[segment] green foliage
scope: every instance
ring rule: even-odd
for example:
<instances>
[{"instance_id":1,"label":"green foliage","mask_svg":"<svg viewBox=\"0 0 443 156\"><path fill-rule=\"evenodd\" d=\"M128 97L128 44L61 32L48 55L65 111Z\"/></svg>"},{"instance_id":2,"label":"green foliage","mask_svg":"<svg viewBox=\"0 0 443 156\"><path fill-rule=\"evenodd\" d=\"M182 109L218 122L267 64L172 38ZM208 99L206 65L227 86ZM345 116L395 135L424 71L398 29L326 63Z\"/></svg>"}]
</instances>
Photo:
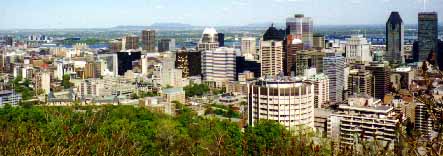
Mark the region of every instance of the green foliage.
<instances>
[{"instance_id":1,"label":"green foliage","mask_svg":"<svg viewBox=\"0 0 443 156\"><path fill-rule=\"evenodd\" d=\"M200 117L182 104L175 101L178 115L174 117L151 112L142 108L130 106L95 106L61 107L32 107L28 108L5 106L0 109L0 135L2 135L0 153L4 155L155 155L234 155L280 155L284 156L295 155L332 155L328 141L315 146L310 136L305 134L299 135L290 132L282 125L272 121L261 120L252 127L248 127L243 131L235 124L227 120L219 120L215 118Z\"/></svg>"},{"instance_id":2,"label":"green foliage","mask_svg":"<svg viewBox=\"0 0 443 156\"><path fill-rule=\"evenodd\" d=\"M65 89L68 89L72 87L73 85L70 81L70 75L66 74L64 76L63 74L62 85Z\"/></svg>"},{"instance_id":3,"label":"green foliage","mask_svg":"<svg viewBox=\"0 0 443 156\"><path fill-rule=\"evenodd\" d=\"M206 115L210 114L214 114L222 116L228 118L240 118L241 115L240 112L235 111L233 107L231 106L228 107L228 106L216 104L212 104L210 108L208 108L205 112Z\"/></svg>"},{"instance_id":4,"label":"green foliage","mask_svg":"<svg viewBox=\"0 0 443 156\"><path fill-rule=\"evenodd\" d=\"M27 79L26 79L22 81L22 77L20 76L17 77L17 78L13 80L11 85L12 85L16 93L20 93L22 97L23 100L27 100L31 99L34 95L34 91L33 88L30 87L31 82Z\"/></svg>"},{"instance_id":5,"label":"green foliage","mask_svg":"<svg viewBox=\"0 0 443 156\"><path fill-rule=\"evenodd\" d=\"M205 94L209 93L210 90L209 89L208 85L204 84L194 84L184 87L185 93L187 97L201 96Z\"/></svg>"},{"instance_id":6,"label":"green foliage","mask_svg":"<svg viewBox=\"0 0 443 156\"><path fill-rule=\"evenodd\" d=\"M146 97L150 97L159 96L159 95L158 93L150 92L140 91L137 93L132 93L131 96L132 99L137 99Z\"/></svg>"}]
</instances>

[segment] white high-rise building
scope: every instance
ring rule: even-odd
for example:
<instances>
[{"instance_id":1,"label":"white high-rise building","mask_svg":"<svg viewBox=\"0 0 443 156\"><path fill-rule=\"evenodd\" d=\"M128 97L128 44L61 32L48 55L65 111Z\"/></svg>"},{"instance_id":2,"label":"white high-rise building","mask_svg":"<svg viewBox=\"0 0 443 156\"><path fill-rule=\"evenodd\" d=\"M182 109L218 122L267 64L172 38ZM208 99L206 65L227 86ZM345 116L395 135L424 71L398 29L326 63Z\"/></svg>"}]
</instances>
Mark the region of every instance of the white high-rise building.
<instances>
[{"instance_id":1,"label":"white high-rise building","mask_svg":"<svg viewBox=\"0 0 443 156\"><path fill-rule=\"evenodd\" d=\"M284 42L280 41L268 40L270 41L261 41L260 44L260 52L261 72L262 76L274 76L280 74L283 70L283 43Z\"/></svg>"},{"instance_id":2,"label":"white high-rise building","mask_svg":"<svg viewBox=\"0 0 443 156\"><path fill-rule=\"evenodd\" d=\"M244 55L246 59L251 60L255 60L257 54L256 53L257 49L256 44L256 38L252 37L245 37L241 39L241 52L243 57Z\"/></svg>"},{"instance_id":3,"label":"white high-rise building","mask_svg":"<svg viewBox=\"0 0 443 156\"><path fill-rule=\"evenodd\" d=\"M222 83L235 80L236 60L236 54L235 49L231 48L222 47L214 50L208 50L203 52L202 55L202 70L203 78L205 81L209 81L216 82L217 87L221 83Z\"/></svg>"},{"instance_id":4,"label":"white high-rise building","mask_svg":"<svg viewBox=\"0 0 443 156\"><path fill-rule=\"evenodd\" d=\"M141 65L142 75L145 76L148 74L148 62L147 57L146 55L142 55L141 58Z\"/></svg>"},{"instance_id":5,"label":"white high-rise building","mask_svg":"<svg viewBox=\"0 0 443 156\"><path fill-rule=\"evenodd\" d=\"M346 55L346 62L349 63L354 63L359 62L366 63L371 62L373 61L372 56L370 50L371 44L367 41L368 40L362 36L364 35L354 35L350 37L352 38L345 39L347 40L345 49Z\"/></svg>"},{"instance_id":6,"label":"white high-rise building","mask_svg":"<svg viewBox=\"0 0 443 156\"><path fill-rule=\"evenodd\" d=\"M203 32L202 36L197 46L197 48L199 51L212 50L218 48L219 46L217 31L213 28L206 28Z\"/></svg>"},{"instance_id":7,"label":"white high-rise building","mask_svg":"<svg viewBox=\"0 0 443 156\"><path fill-rule=\"evenodd\" d=\"M323 72L328 76L329 80L329 96L330 100L333 104L335 102L339 102L343 101L343 97L344 83L345 83L344 78L345 58L340 55L342 54L336 53L328 53L326 57L323 58Z\"/></svg>"},{"instance_id":8,"label":"white high-rise building","mask_svg":"<svg viewBox=\"0 0 443 156\"><path fill-rule=\"evenodd\" d=\"M247 88L249 88L248 95L248 108L249 124L254 125L258 121L263 119L276 121L288 128L314 129L314 84L299 81L294 78L284 77L279 77L274 79L259 80Z\"/></svg>"},{"instance_id":9,"label":"white high-rise building","mask_svg":"<svg viewBox=\"0 0 443 156\"><path fill-rule=\"evenodd\" d=\"M49 72L42 72L41 75L41 88L44 92L42 93L47 94L51 93L50 92L50 85L51 81L50 74Z\"/></svg>"},{"instance_id":10,"label":"white high-rise building","mask_svg":"<svg viewBox=\"0 0 443 156\"><path fill-rule=\"evenodd\" d=\"M317 74L309 78L309 80L313 82L314 86L315 101L314 102L315 108L325 108L327 103L329 102L329 77L322 73L321 74Z\"/></svg>"}]
</instances>

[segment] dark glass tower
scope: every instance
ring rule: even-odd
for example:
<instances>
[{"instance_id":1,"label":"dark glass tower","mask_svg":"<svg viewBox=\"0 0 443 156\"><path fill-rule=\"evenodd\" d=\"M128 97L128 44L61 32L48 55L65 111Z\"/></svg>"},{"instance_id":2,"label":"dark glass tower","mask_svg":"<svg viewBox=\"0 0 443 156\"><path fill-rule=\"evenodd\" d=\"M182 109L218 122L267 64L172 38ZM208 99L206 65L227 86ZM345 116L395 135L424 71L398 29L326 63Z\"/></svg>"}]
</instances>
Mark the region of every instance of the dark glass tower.
<instances>
[{"instance_id":1,"label":"dark glass tower","mask_svg":"<svg viewBox=\"0 0 443 156\"><path fill-rule=\"evenodd\" d=\"M259 78L261 75L261 64L258 62L254 61L246 60L244 56L237 56L236 59L236 81L240 80L239 79L239 74L244 72L247 71L253 72L255 78Z\"/></svg>"},{"instance_id":2,"label":"dark glass tower","mask_svg":"<svg viewBox=\"0 0 443 156\"><path fill-rule=\"evenodd\" d=\"M431 52L437 53L438 31L438 22L437 13L435 12L420 12L418 16L418 53L419 51L418 61L423 61L427 60L428 57Z\"/></svg>"},{"instance_id":3,"label":"dark glass tower","mask_svg":"<svg viewBox=\"0 0 443 156\"><path fill-rule=\"evenodd\" d=\"M217 35L218 37L219 47L224 47L225 45L224 46L224 41L225 35L222 33L218 33Z\"/></svg>"},{"instance_id":4,"label":"dark glass tower","mask_svg":"<svg viewBox=\"0 0 443 156\"><path fill-rule=\"evenodd\" d=\"M128 70L132 70L133 68L133 61L140 60L141 58L141 52L119 52L117 53L118 63L118 75L124 75Z\"/></svg>"},{"instance_id":5,"label":"dark glass tower","mask_svg":"<svg viewBox=\"0 0 443 156\"><path fill-rule=\"evenodd\" d=\"M389 63L398 64L404 63L404 26L403 21L398 12L391 12L391 14L386 24L386 40L387 38L386 47L386 53L385 60L391 62Z\"/></svg>"},{"instance_id":6,"label":"dark glass tower","mask_svg":"<svg viewBox=\"0 0 443 156\"><path fill-rule=\"evenodd\" d=\"M282 41L284 40L286 35L286 31L282 29L279 29L275 28L273 25L267 29L263 36L263 41L275 40L276 41Z\"/></svg>"}]
</instances>

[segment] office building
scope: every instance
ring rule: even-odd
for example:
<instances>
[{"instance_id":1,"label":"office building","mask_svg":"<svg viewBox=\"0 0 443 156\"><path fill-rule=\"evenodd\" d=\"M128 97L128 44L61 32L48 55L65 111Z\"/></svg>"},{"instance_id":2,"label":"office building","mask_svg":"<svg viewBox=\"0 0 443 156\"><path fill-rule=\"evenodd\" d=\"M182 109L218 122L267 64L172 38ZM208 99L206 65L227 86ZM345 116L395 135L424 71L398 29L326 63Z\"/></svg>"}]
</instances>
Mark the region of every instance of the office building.
<instances>
[{"instance_id":1,"label":"office building","mask_svg":"<svg viewBox=\"0 0 443 156\"><path fill-rule=\"evenodd\" d=\"M87 62L85 65L83 78L85 79L92 78L97 78L99 77L97 73L97 66L99 65L94 62Z\"/></svg>"},{"instance_id":2,"label":"office building","mask_svg":"<svg viewBox=\"0 0 443 156\"><path fill-rule=\"evenodd\" d=\"M280 74L283 70L283 42L281 41L269 40L267 41L261 41L260 48L260 56L261 72L262 76L274 76Z\"/></svg>"},{"instance_id":3,"label":"office building","mask_svg":"<svg viewBox=\"0 0 443 156\"><path fill-rule=\"evenodd\" d=\"M111 52L118 52L122 50L122 48L123 44L121 39L117 39L119 40L114 40L110 41L110 48L109 48Z\"/></svg>"},{"instance_id":4,"label":"office building","mask_svg":"<svg viewBox=\"0 0 443 156\"><path fill-rule=\"evenodd\" d=\"M242 56L246 57L246 59L251 60L252 60L256 59L257 55L257 42L255 37L243 37L241 40L241 52Z\"/></svg>"},{"instance_id":5,"label":"office building","mask_svg":"<svg viewBox=\"0 0 443 156\"><path fill-rule=\"evenodd\" d=\"M368 42L366 38L363 37L363 35L354 35L350 37L352 38L347 38L346 41L347 41L345 46L346 56L346 62L349 63L362 63L366 62L367 63L373 61L370 49L371 47L370 43Z\"/></svg>"},{"instance_id":6,"label":"office building","mask_svg":"<svg viewBox=\"0 0 443 156\"><path fill-rule=\"evenodd\" d=\"M297 76L304 76L305 74L305 70L312 68L315 68L316 72L319 73L323 73L323 59L325 55L323 52L315 50L304 50L302 51L298 51L295 58L295 65L296 69L295 72Z\"/></svg>"},{"instance_id":7,"label":"office building","mask_svg":"<svg viewBox=\"0 0 443 156\"><path fill-rule=\"evenodd\" d=\"M202 62L202 52L194 51L180 50L180 51L176 53L176 60L175 65L177 69L181 69L183 73L183 78L186 78L192 76L201 76L202 72L202 66L201 68Z\"/></svg>"},{"instance_id":8,"label":"office building","mask_svg":"<svg viewBox=\"0 0 443 156\"><path fill-rule=\"evenodd\" d=\"M134 50L138 49L138 47L139 37L135 35L130 35L123 37L122 42L122 49L125 50Z\"/></svg>"},{"instance_id":9,"label":"office building","mask_svg":"<svg viewBox=\"0 0 443 156\"><path fill-rule=\"evenodd\" d=\"M143 30L142 33L142 37L143 51L151 52L155 52L156 51L155 47L156 41L156 32L157 31L148 29L149 30Z\"/></svg>"},{"instance_id":10,"label":"office building","mask_svg":"<svg viewBox=\"0 0 443 156\"><path fill-rule=\"evenodd\" d=\"M372 62L371 65L366 67L366 71L367 70L371 71L373 78L373 97L379 99L384 99L385 94L388 94L390 91L391 86L390 83L390 78L391 70L389 66L383 63L376 62Z\"/></svg>"},{"instance_id":11,"label":"office building","mask_svg":"<svg viewBox=\"0 0 443 156\"><path fill-rule=\"evenodd\" d=\"M164 52L171 51L175 50L176 46L176 44L175 39L161 39L158 44L158 52Z\"/></svg>"},{"instance_id":12,"label":"office building","mask_svg":"<svg viewBox=\"0 0 443 156\"><path fill-rule=\"evenodd\" d=\"M328 76L329 80L329 87L330 85L329 92L330 103L342 102L343 100L343 94L345 82L344 79L345 59L341 54L337 53L331 53L326 55L327 56L323 58L323 71L326 76Z\"/></svg>"},{"instance_id":13,"label":"office building","mask_svg":"<svg viewBox=\"0 0 443 156\"><path fill-rule=\"evenodd\" d=\"M283 41L285 39L286 35L286 34L285 30L281 29L279 29L275 28L272 24L271 27L268 28L262 37L262 39L260 40L265 41L273 40L276 41Z\"/></svg>"},{"instance_id":14,"label":"office building","mask_svg":"<svg viewBox=\"0 0 443 156\"><path fill-rule=\"evenodd\" d=\"M286 27L288 34L289 34L293 35L295 39L299 39L303 41L305 50L306 49L311 49L313 46L313 22L312 18L308 17L306 17L302 14L297 14L293 17L287 18L286 21Z\"/></svg>"},{"instance_id":15,"label":"office building","mask_svg":"<svg viewBox=\"0 0 443 156\"><path fill-rule=\"evenodd\" d=\"M404 89L409 90L410 88L409 86L411 85L413 80L415 77L415 70L410 67L400 67L395 69L394 69L390 77L390 81L392 85L392 88L398 91L401 89Z\"/></svg>"},{"instance_id":16,"label":"office building","mask_svg":"<svg viewBox=\"0 0 443 156\"><path fill-rule=\"evenodd\" d=\"M312 48L319 50L326 48L326 42L325 37L326 36L322 35L315 34L313 37L313 46Z\"/></svg>"},{"instance_id":17,"label":"office building","mask_svg":"<svg viewBox=\"0 0 443 156\"><path fill-rule=\"evenodd\" d=\"M19 103L22 99L21 94L18 94L13 91L9 90L1 90L0 93L0 106L4 106L5 104L9 104L13 106L15 106L19 104Z\"/></svg>"},{"instance_id":18,"label":"office building","mask_svg":"<svg viewBox=\"0 0 443 156\"><path fill-rule=\"evenodd\" d=\"M119 72L118 73L119 66L118 62L118 58L117 54L98 54L97 56L97 60L100 61L101 61L100 68L100 76L107 76L105 75L113 76L117 76Z\"/></svg>"},{"instance_id":19,"label":"office building","mask_svg":"<svg viewBox=\"0 0 443 156\"><path fill-rule=\"evenodd\" d=\"M436 12L420 12L418 15L418 53L419 53L418 57L418 61L421 62L427 60L431 52L432 53L437 53L438 31L438 17Z\"/></svg>"},{"instance_id":20,"label":"office building","mask_svg":"<svg viewBox=\"0 0 443 156\"><path fill-rule=\"evenodd\" d=\"M333 139L334 142L339 142L342 149L363 143L358 140L363 139L360 141L373 141L375 140L382 145L381 147L388 146L389 149L394 149L397 137L396 131L399 121L393 107L389 106L383 105L381 100L377 100L366 96L354 96L349 98L347 104L340 104L338 107L338 111L329 116L327 125L328 127L328 137Z\"/></svg>"},{"instance_id":21,"label":"office building","mask_svg":"<svg viewBox=\"0 0 443 156\"><path fill-rule=\"evenodd\" d=\"M204 30L201 38L197 45L197 50L200 51L213 50L219 47L219 42L218 35L217 31L213 28L205 28Z\"/></svg>"},{"instance_id":22,"label":"office building","mask_svg":"<svg viewBox=\"0 0 443 156\"><path fill-rule=\"evenodd\" d=\"M219 47L224 47L225 45L225 34L223 33L218 33L217 36L218 36L217 40L218 38Z\"/></svg>"},{"instance_id":23,"label":"office building","mask_svg":"<svg viewBox=\"0 0 443 156\"><path fill-rule=\"evenodd\" d=\"M222 47L213 50L209 50L202 52L202 68L203 80L216 83L216 86L221 86L225 83L230 81L234 81L236 79L235 74L236 76L236 54L235 49L231 48Z\"/></svg>"},{"instance_id":24,"label":"office building","mask_svg":"<svg viewBox=\"0 0 443 156\"><path fill-rule=\"evenodd\" d=\"M263 119L277 121L289 129L293 128L299 130L314 129L314 85L310 83L304 82L287 77L279 77L275 79L266 79L257 81L249 87L248 98L248 123L253 126L254 124Z\"/></svg>"},{"instance_id":25,"label":"office building","mask_svg":"<svg viewBox=\"0 0 443 156\"><path fill-rule=\"evenodd\" d=\"M294 39L293 40L292 35L288 35L288 39L287 40L288 43L287 48L287 52L284 54L286 55L285 58L285 75L290 76L292 76L296 74L296 61L297 53L300 51L302 51L304 46L303 45L302 41L299 39Z\"/></svg>"},{"instance_id":26,"label":"office building","mask_svg":"<svg viewBox=\"0 0 443 156\"><path fill-rule=\"evenodd\" d=\"M314 84L314 107L317 108L326 108L328 105L330 99L329 98L329 79L325 74L321 73L322 74L315 74L315 75L310 77L309 80L310 81Z\"/></svg>"},{"instance_id":27,"label":"office building","mask_svg":"<svg viewBox=\"0 0 443 156\"><path fill-rule=\"evenodd\" d=\"M415 122L415 128L419 133L423 135L423 138L429 139L431 137L432 127L432 120L429 114L429 107L426 105L422 103L418 102L416 102L415 113L415 119L414 124Z\"/></svg>"},{"instance_id":28,"label":"office building","mask_svg":"<svg viewBox=\"0 0 443 156\"><path fill-rule=\"evenodd\" d=\"M373 94L373 90L372 92L373 86L373 79L372 74L370 71L363 69L351 69L349 75L348 80L349 81L345 83L348 83L348 96L351 96L355 94L360 95L367 95L372 96Z\"/></svg>"},{"instance_id":29,"label":"office building","mask_svg":"<svg viewBox=\"0 0 443 156\"><path fill-rule=\"evenodd\" d=\"M404 25L403 21L398 12L391 12L391 14L386 24L386 49L385 60L388 61L393 64L401 64L405 62L404 51Z\"/></svg>"},{"instance_id":30,"label":"office building","mask_svg":"<svg viewBox=\"0 0 443 156\"><path fill-rule=\"evenodd\" d=\"M439 68L440 69L442 70L443 68L443 41L441 40L439 40L438 43L438 47L437 60L441 60L439 61L437 61Z\"/></svg>"},{"instance_id":31,"label":"office building","mask_svg":"<svg viewBox=\"0 0 443 156\"><path fill-rule=\"evenodd\" d=\"M34 75L32 79L33 85L34 90L38 93L36 94L41 94L39 93L46 95L51 91L51 85L50 87L51 81L51 73L47 71L40 71Z\"/></svg>"},{"instance_id":32,"label":"office building","mask_svg":"<svg viewBox=\"0 0 443 156\"><path fill-rule=\"evenodd\" d=\"M124 75L128 70L132 70L133 68L133 61L136 61L141 59L141 52L119 52L117 53L118 63L118 75Z\"/></svg>"},{"instance_id":33,"label":"office building","mask_svg":"<svg viewBox=\"0 0 443 156\"><path fill-rule=\"evenodd\" d=\"M245 56L237 56L236 59L236 79L234 80L239 81L239 77L242 73L246 72L250 72L252 73L254 78L258 78L261 77L261 66L259 62L255 60L247 60Z\"/></svg>"}]
</instances>

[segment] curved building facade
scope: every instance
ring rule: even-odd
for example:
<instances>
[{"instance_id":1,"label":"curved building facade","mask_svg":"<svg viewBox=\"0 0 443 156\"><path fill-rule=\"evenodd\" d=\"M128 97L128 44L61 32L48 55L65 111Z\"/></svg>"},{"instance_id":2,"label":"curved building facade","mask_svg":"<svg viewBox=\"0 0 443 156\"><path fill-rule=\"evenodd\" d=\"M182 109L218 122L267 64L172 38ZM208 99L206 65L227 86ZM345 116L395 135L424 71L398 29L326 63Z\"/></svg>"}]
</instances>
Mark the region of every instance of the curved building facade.
<instances>
[{"instance_id":1,"label":"curved building facade","mask_svg":"<svg viewBox=\"0 0 443 156\"><path fill-rule=\"evenodd\" d=\"M249 124L253 125L258 121L262 119L276 121L288 128L294 128L300 126L303 128L314 128L314 85L310 83L298 81L288 78L282 78L284 79L260 80L251 85L250 84L248 98Z\"/></svg>"}]
</instances>

